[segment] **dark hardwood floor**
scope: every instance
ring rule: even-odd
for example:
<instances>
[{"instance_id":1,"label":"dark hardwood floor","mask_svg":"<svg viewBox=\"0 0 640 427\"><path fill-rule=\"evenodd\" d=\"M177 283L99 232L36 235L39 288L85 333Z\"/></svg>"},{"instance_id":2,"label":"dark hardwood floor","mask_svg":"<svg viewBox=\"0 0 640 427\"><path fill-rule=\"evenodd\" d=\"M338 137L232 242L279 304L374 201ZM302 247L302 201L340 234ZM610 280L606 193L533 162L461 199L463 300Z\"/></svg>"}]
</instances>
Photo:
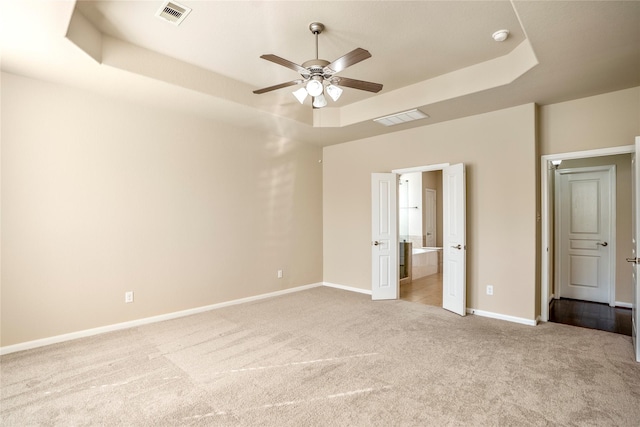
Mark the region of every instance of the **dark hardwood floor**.
<instances>
[{"instance_id":1,"label":"dark hardwood floor","mask_svg":"<svg viewBox=\"0 0 640 427\"><path fill-rule=\"evenodd\" d=\"M553 299L550 308L549 321L559 323L582 327L607 331L631 336L632 332L632 328L631 309L616 307L611 307L607 304L568 299Z\"/></svg>"}]
</instances>

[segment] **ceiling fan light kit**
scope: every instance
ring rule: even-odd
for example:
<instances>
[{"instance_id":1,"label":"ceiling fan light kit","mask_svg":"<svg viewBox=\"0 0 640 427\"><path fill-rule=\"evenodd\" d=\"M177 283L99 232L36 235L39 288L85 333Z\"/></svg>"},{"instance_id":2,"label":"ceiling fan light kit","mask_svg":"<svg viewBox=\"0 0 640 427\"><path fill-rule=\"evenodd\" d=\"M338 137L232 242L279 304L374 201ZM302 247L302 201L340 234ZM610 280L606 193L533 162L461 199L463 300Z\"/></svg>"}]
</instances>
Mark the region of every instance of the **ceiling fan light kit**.
<instances>
[{"instance_id":1,"label":"ceiling fan light kit","mask_svg":"<svg viewBox=\"0 0 640 427\"><path fill-rule=\"evenodd\" d=\"M312 107L321 108L327 105L325 93L335 102L339 99L343 91L342 86L377 93L383 88L382 84L375 83L335 76L338 73L348 67L371 57L370 53L364 49L358 48L332 62L318 58L318 36L326 27L322 23L314 22L309 25L309 30L316 36L316 58L304 62L300 65L272 54L264 54L261 58L297 71L303 78L253 91L256 95L287 87L304 83L304 86L294 91L293 94L302 105L307 97L312 96Z\"/></svg>"},{"instance_id":2,"label":"ceiling fan light kit","mask_svg":"<svg viewBox=\"0 0 640 427\"><path fill-rule=\"evenodd\" d=\"M306 85L306 90L310 96L316 97L323 93L323 89L322 77L320 76L313 76L308 82Z\"/></svg>"},{"instance_id":3,"label":"ceiling fan light kit","mask_svg":"<svg viewBox=\"0 0 640 427\"><path fill-rule=\"evenodd\" d=\"M326 106L327 105L327 101L323 94L319 94L319 95L314 97L313 100L313 104L312 102L313 107L317 108L321 108Z\"/></svg>"},{"instance_id":4,"label":"ceiling fan light kit","mask_svg":"<svg viewBox=\"0 0 640 427\"><path fill-rule=\"evenodd\" d=\"M329 84L326 88L326 90L327 94L331 97L334 102L338 100L340 97L343 91L343 89L339 88L339 87L332 84Z\"/></svg>"}]
</instances>

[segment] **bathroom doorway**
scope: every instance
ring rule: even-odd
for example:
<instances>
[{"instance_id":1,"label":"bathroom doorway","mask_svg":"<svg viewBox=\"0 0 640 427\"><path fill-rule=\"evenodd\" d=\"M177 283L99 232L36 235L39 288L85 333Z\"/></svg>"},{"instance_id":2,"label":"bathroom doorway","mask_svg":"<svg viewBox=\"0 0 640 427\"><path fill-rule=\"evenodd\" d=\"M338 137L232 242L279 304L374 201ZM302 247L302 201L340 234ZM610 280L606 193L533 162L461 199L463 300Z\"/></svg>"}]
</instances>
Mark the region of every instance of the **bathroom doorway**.
<instances>
[{"instance_id":1,"label":"bathroom doorway","mask_svg":"<svg viewBox=\"0 0 640 427\"><path fill-rule=\"evenodd\" d=\"M399 259L400 289L399 295L400 299L428 305L442 307L443 274L442 255L442 170L434 170L405 173L399 176L398 189L399 209L398 213L399 229L400 253Z\"/></svg>"}]
</instances>

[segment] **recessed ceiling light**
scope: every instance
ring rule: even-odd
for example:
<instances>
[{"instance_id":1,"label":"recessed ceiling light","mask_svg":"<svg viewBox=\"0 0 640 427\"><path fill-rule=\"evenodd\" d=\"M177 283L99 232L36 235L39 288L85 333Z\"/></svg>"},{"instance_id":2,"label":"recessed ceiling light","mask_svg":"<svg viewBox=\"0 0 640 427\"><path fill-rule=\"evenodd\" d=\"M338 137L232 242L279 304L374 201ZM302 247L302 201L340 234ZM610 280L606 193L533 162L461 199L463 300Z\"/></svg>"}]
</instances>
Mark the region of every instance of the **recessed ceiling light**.
<instances>
[{"instance_id":1,"label":"recessed ceiling light","mask_svg":"<svg viewBox=\"0 0 640 427\"><path fill-rule=\"evenodd\" d=\"M502 42L506 40L508 38L509 34L509 30L504 29L496 31L492 34L492 38L496 41L498 42Z\"/></svg>"},{"instance_id":2,"label":"recessed ceiling light","mask_svg":"<svg viewBox=\"0 0 640 427\"><path fill-rule=\"evenodd\" d=\"M413 109L411 110L375 119L373 120L376 122L386 126L391 126L408 122L429 117L428 115L417 109Z\"/></svg>"}]
</instances>

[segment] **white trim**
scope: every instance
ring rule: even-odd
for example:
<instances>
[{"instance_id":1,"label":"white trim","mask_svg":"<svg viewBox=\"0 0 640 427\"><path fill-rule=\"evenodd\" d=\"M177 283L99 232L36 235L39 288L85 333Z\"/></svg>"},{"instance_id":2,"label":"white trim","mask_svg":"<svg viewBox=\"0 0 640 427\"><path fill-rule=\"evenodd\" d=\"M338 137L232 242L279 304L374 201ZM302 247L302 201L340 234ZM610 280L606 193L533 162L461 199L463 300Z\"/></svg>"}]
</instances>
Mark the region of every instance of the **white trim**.
<instances>
[{"instance_id":1,"label":"white trim","mask_svg":"<svg viewBox=\"0 0 640 427\"><path fill-rule=\"evenodd\" d=\"M0 355L3 355L73 340L134 327L178 318L226 307L269 298L322 286L322 283L316 283L259 295L229 301L175 312L109 325L70 333L26 342L8 346L0 347Z\"/></svg>"},{"instance_id":2,"label":"white trim","mask_svg":"<svg viewBox=\"0 0 640 427\"><path fill-rule=\"evenodd\" d=\"M549 216L553 214L549 212L551 192L550 183L548 174L552 167L550 162L553 160L563 160L634 153L636 149L634 145L623 146L567 153L543 155L540 162L541 174L541 226L542 230L541 249L541 321L548 321L548 306L549 284L548 275L551 264L549 248L552 238L549 221Z\"/></svg>"},{"instance_id":3,"label":"white trim","mask_svg":"<svg viewBox=\"0 0 640 427\"><path fill-rule=\"evenodd\" d=\"M370 289L365 289L348 286L330 283L328 282L322 282L322 286L330 287L347 291L365 294L370 295L372 295L372 290Z\"/></svg>"},{"instance_id":4,"label":"white trim","mask_svg":"<svg viewBox=\"0 0 640 427\"><path fill-rule=\"evenodd\" d=\"M632 309L632 303L629 303L616 301L615 303L615 307L625 308Z\"/></svg>"},{"instance_id":5,"label":"white trim","mask_svg":"<svg viewBox=\"0 0 640 427\"><path fill-rule=\"evenodd\" d=\"M518 317L480 310L471 308L467 308L466 311L469 314L477 315L483 317L485 317L517 323L526 325L531 326L536 326L540 319L539 317L535 320Z\"/></svg>"},{"instance_id":6,"label":"white trim","mask_svg":"<svg viewBox=\"0 0 640 427\"><path fill-rule=\"evenodd\" d=\"M555 294L552 293L549 297L548 300L548 304L550 304L555 297Z\"/></svg>"},{"instance_id":7,"label":"white trim","mask_svg":"<svg viewBox=\"0 0 640 427\"><path fill-rule=\"evenodd\" d=\"M438 171L450 166L450 163L440 163L442 164L437 164L425 166L411 167L409 168L395 169L390 172L400 174L412 173L417 172L421 172Z\"/></svg>"}]
</instances>

